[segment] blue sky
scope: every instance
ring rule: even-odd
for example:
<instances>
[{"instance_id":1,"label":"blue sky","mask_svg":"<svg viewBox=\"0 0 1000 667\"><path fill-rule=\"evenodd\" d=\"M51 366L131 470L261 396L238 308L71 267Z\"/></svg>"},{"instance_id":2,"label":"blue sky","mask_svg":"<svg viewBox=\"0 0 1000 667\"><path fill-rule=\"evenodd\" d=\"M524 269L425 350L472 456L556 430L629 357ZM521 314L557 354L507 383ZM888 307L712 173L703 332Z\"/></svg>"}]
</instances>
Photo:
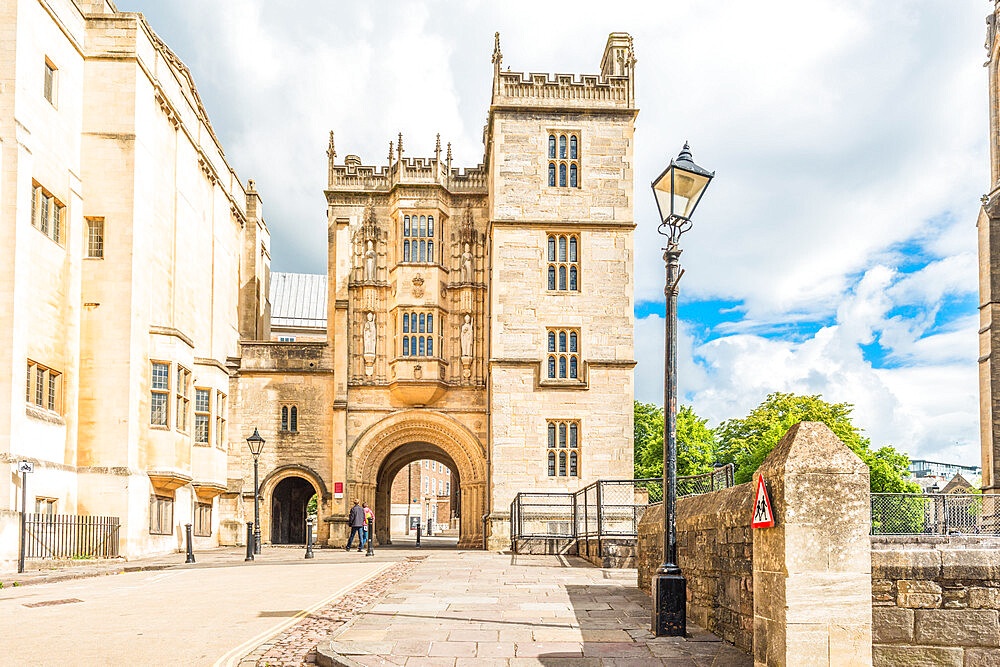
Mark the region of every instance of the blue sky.
<instances>
[{"instance_id":1,"label":"blue sky","mask_svg":"<svg viewBox=\"0 0 1000 667\"><path fill-rule=\"evenodd\" d=\"M357 154L367 163L382 163L389 140L402 130L409 155L430 155L438 132L453 145L456 164L474 165L482 159L482 125L488 103L494 31L500 31L505 64L522 71L595 73L608 32L626 30L635 36L639 107L636 138L636 397L662 402L663 268L650 181L689 139L696 162L718 174L697 213L694 228L684 236L679 383L684 401L713 423L744 415L772 390L811 393L855 404L855 418L877 444L891 444L919 458L978 464L976 220L979 196L989 190L985 20L993 4L984 0L927 0L917 3L858 0L720 0L714 3L644 2L579 0L569 14L561 3L426 0L378 3L118 0L120 10L145 12L152 26L190 67L227 156L243 179L255 177L272 235L274 269L319 273L325 270L324 184L327 134L336 130L338 155Z\"/></svg>"}]
</instances>

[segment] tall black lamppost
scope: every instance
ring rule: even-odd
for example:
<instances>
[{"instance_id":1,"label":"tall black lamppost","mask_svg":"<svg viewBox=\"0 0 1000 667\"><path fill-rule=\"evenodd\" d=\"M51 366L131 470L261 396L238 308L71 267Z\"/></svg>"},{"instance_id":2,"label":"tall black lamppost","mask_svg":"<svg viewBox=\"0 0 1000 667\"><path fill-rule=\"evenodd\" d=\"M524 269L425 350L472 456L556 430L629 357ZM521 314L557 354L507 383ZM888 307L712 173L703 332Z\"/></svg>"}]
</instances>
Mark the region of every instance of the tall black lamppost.
<instances>
[{"instance_id":1,"label":"tall black lamppost","mask_svg":"<svg viewBox=\"0 0 1000 667\"><path fill-rule=\"evenodd\" d=\"M691 227L691 217L714 174L696 165L693 161L689 147L686 142L681 152L652 184L661 220L657 231L668 239L663 257L666 264L665 294L666 298L664 442L663 458L664 512L664 559L653 578L653 592L654 604L652 628L655 635L684 636L686 631L686 582L677 564L675 512L676 500L676 469L677 451L676 434L677 396L677 305L678 283L683 271L679 269L679 237Z\"/></svg>"},{"instance_id":2,"label":"tall black lamppost","mask_svg":"<svg viewBox=\"0 0 1000 667\"><path fill-rule=\"evenodd\" d=\"M255 427L253 434L247 438L248 446L253 457L254 465L254 544L253 553L257 554L261 554L261 536L259 518L258 464L258 461L265 442Z\"/></svg>"}]
</instances>

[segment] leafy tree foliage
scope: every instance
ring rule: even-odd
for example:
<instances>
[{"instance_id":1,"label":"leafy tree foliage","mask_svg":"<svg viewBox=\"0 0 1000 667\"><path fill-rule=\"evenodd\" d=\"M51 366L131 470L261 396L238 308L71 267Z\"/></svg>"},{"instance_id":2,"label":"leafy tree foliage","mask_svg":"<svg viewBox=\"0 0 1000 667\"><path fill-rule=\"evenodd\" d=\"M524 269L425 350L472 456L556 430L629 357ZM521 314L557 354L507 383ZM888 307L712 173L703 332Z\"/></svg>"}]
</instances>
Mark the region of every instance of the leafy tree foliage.
<instances>
[{"instance_id":1,"label":"leafy tree foliage","mask_svg":"<svg viewBox=\"0 0 1000 667\"><path fill-rule=\"evenodd\" d=\"M689 406L681 406L678 411L677 422L678 456L678 476L693 475L712 471L717 447L714 431L707 426L707 419L699 418ZM634 464L636 478L663 477L663 409L653 404L644 404L637 401L633 404L635 421Z\"/></svg>"},{"instance_id":2,"label":"leafy tree foliage","mask_svg":"<svg viewBox=\"0 0 1000 667\"><path fill-rule=\"evenodd\" d=\"M853 404L845 403L828 403L818 395L804 396L776 392L767 396L764 401L744 418L724 421L717 430L721 462L734 462L736 469L736 484L750 481L754 472L791 426L802 421L821 421L870 467L870 482L872 492L898 493L919 491L919 487L906 479L909 460L907 456L888 445L873 451L870 441L852 421Z\"/></svg>"}]
</instances>

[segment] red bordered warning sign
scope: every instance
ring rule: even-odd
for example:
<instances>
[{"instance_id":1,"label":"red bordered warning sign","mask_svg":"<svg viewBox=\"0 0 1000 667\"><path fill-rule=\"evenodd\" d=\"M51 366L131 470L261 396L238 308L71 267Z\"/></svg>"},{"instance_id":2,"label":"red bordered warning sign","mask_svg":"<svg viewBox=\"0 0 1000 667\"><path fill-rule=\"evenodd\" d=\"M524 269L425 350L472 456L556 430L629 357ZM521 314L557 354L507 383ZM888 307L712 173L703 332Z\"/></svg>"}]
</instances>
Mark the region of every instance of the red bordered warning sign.
<instances>
[{"instance_id":1,"label":"red bordered warning sign","mask_svg":"<svg viewBox=\"0 0 1000 667\"><path fill-rule=\"evenodd\" d=\"M752 528L764 528L774 526L774 517L763 476L759 476L756 493L752 520L751 525Z\"/></svg>"}]
</instances>

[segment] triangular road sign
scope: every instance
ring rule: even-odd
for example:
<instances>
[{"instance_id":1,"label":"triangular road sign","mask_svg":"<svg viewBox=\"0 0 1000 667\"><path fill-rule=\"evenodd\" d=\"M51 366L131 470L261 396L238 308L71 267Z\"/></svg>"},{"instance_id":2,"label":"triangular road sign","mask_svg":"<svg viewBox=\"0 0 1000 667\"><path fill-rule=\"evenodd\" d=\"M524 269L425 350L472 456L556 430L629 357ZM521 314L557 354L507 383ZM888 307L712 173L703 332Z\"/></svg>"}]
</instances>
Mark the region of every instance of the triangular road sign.
<instances>
[{"instance_id":1,"label":"triangular road sign","mask_svg":"<svg viewBox=\"0 0 1000 667\"><path fill-rule=\"evenodd\" d=\"M762 528L774 526L774 517L765 484L763 476L759 476L756 493L752 520L751 525L752 528Z\"/></svg>"}]
</instances>

